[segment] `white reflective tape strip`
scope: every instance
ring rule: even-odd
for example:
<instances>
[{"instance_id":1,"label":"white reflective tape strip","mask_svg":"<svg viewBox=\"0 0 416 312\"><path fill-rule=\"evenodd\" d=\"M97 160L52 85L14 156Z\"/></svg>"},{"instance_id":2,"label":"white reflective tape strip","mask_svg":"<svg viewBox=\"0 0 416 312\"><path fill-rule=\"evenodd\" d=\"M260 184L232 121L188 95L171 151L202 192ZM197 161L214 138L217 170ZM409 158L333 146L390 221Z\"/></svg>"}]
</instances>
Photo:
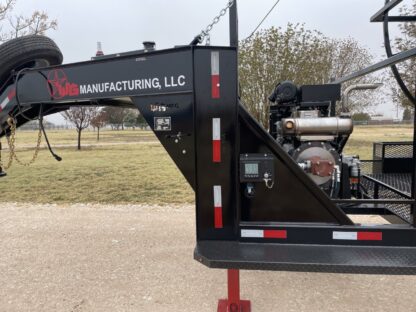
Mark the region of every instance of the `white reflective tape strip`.
<instances>
[{"instance_id":1,"label":"white reflective tape strip","mask_svg":"<svg viewBox=\"0 0 416 312\"><path fill-rule=\"evenodd\" d=\"M262 230L254 230L242 229L241 232L241 237L252 238L263 238L264 236L264 231Z\"/></svg>"},{"instance_id":2,"label":"white reflective tape strip","mask_svg":"<svg viewBox=\"0 0 416 312\"><path fill-rule=\"evenodd\" d=\"M214 195L214 207L222 207L222 190L221 186L215 186L213 187Z\"/></svg>"},{"instance_id":3,"label":"white reflective tape strip","mask_svg":"<svg viewBox=\"0 0 416 312\"><path fill-rule=\"evenodd\" d=\"M214 51L212 52L211 53L211 75L219 75L219 51Z\"/></svg>"},{"instance_id":4,"label":"white reflective tape strip","mask_svg":"<svg viewBox=\"0 0 416 312\"><path fill-rule=\"evenodd\" d=\"M357 232L344 232L334 231L333 234L333 239L336 240L357 240L358 234L357 236Z\"/></svg>"},{"instance_id":5,"label":"white reflective tape strip","mask_svg":"<svg viewBox=\"0 0 416 312\"><path fill-rule=\"evenodd\" d=\"M214 118L212 119L213 135L213 139L214 141L221 140L221 119L219 118Z\"/></svg>"},{"instance_id":6,"label":"white reflective tape strip","mask_svg":"<svg viewBox=\"0 0 416 312\"><path fill-rule=\"evenodd\" d=\"M9 100L7 96L1 103L0 105L3 110L4 108L9 102Z\"/></svg>"}]
</instances>

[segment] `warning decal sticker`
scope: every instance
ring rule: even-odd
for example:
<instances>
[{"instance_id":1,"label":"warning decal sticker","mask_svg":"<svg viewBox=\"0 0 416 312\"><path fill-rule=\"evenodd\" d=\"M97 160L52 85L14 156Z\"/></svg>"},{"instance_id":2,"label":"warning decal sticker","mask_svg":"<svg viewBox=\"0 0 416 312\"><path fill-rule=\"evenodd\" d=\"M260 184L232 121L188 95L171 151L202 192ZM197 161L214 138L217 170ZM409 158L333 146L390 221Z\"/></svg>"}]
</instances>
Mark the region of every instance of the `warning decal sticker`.
<instances>
[{"instance_id":1,"label":"warning decal sticker","mask_svg":"<svg viewBox=\"0 0 416 312\"><path fill-rule=\"evenodd\" d=\"M154 117L154 131L171 131L171 117Z\"/></svg>"}]
</instances>

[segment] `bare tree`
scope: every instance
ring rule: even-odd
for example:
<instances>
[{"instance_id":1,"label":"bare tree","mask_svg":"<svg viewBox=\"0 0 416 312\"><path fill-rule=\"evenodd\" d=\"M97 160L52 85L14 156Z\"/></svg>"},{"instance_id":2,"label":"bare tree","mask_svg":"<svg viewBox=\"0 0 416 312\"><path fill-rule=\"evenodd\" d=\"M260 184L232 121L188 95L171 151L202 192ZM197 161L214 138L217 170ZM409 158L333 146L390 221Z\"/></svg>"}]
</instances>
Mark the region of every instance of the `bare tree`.
<instances>
[{"instance_id":1,"label":"bare tree","mask_svg":"<svg viewBox=\"0 0 416 312\"><path fill-rule=\"evenodd\" d=\"M73 124L76 128L78 135L78 142L77 149L81 151L81 135L82 131L90 126L91 122L96 116L98 113L98 109L95 107L73 107L68 110L63 112L62 115L67 121Z\"/></svg>"},{"instance_id":2,"label":"bare tree","mask_svg":"<svg viewBox=\"0 0 416 312\"><path fill-rule=\"evenodd\" d=\"M57 25L57 20L50 20L48 14L42 11L36 11L29 17L25 17L21 15L9 18L10 25L12 30L9 37L14 38L31 34L35 34L44 35L47 30L52 29L56 29Z\"/></svg>"},{"instance_id":3,"label":"bare tree","mask_svg":"<svg viewBox=\"0 0 416 312\"><path fill-rule=\"evenodd\" d=\"M303 25L295 25L289 24L286 29L278 28L272 28L258 32L252 37L241 42L239 72L241 87L241 94L244 102L251 114L266 127L268 126L269 114L269 103L268 98L277 83L289 79L299 85L306 84L317 84L328 83L332 77L340 77L370 64L372 58L368 51L360 46L353 39L339 40L328 38L319 32L305 29ZM361 108L372 103L368 98L362 98L354 103ZM349 108L354 111L354 106Z\"/></svg>"},{"instance_id":4,"label":"bare tree","mask_svg":"<svg viewBox=\"0 0 416 312\"><path fill-rule=\"evenodd\" d=\"M7 0L0 3L0 21L4 20L6 18L8 11L9 13L12 9L14 4L15 4L15 0Z\"/></svg>"},{"instance_id":5,"label":"bare tree","mask_svg":"<svg viewBox=\"0 0 416 312\"><path fill-rule=\"evenodd\" d=\"M97 128L97 141L101 140L100 139L100 129L106 125L108 120L108 116L107 112L103 110L99 110L99 111L91 120L91 126L95 128Z\"/></svg>"},{"instance_id":6,"label":"bare tree","mask_svg":"<svg viewBox=\"0 0 416 312\"><path fill-rule=\"evenodd\" d=\"M13 7L15 3L15 0L8 0L0 2L0 42L7 40L7 36L8 37L4 32L4 22L7 18L8 14L13 10Z\"/></svg>"},{"instance_id":7,"label":"bare tree","mask_svg":"<svg viewBox=\"0 0 416 312\"><path fill-rule=\"evenodd\" d=\"M412 22L407 22L398 25L401 32L401 36L394 40L394 46L396 51L400 52L408 50L416 46L416 24ZM416 58L412 58L397 65L399 71L410 93L414 95L416 92ZM404 93L403 93L396 82L391 84L392 88L393 100L406 110L408 108L412 113L414 110L414 106ZM415 0L411 6L405 6L399 10L402 15L416 15L416 2Z\"/></svg>"},{"instance_id":8,"label":"bare tree","mask_svg":"<svg viewBox=\"0 0 416 312\"><path fill-rule=\"evenodd\" d=\"M351 73L358 71L370 65L373 61L373 57L370 53L367 48L362 47L355 39L351 38L345 39L333 39L332 42L331 68L330 77L339 78L344 77ZM348 103L345 103L349 112L356 113L363 113L367 112L376 105L382 103L384 100L385 94L381 92L373 92L353 92L350 97ZM342 84L342 91L354 84L360 83L365 84L372 84L381 82L385 82L384 76L379 74L372 74L349 81Z\"/></svg>"},{"instance_id":9,"label":"bare tree","mask_svg":"<svg viewBox=\"0 0 416 312\"><path fill-rule=\"evenodd\" d=\"M57 28L57 19L51 19L45 11L35 11L29 16L17 15L13 15L14 6L17 0L0 0L0 42L6 41L17 37L35 34L44 35L46 31Z\"/></svg>"}]
</instances>

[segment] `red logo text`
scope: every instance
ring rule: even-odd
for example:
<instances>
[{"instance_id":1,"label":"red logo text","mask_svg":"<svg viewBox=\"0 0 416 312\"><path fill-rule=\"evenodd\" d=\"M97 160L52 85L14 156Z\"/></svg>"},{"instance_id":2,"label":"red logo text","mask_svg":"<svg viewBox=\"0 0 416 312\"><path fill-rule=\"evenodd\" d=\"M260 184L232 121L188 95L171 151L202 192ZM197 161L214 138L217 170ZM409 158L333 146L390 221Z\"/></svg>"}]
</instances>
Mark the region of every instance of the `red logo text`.
<instances>
[{"instance_id":1,"label":"red logo text","mask_svg":"<svg viewBox=\"0 0 416 312\"><path fill-rule=\"evenodd\" d=\"M63 98L67 96L78 96L80 93L78 85L74 83L70 83L65 73L62 69L56 69L49 72L47 78L48 86L48 90L51 97L55 99L59 99Z\"/></svg>"}]
</instances>

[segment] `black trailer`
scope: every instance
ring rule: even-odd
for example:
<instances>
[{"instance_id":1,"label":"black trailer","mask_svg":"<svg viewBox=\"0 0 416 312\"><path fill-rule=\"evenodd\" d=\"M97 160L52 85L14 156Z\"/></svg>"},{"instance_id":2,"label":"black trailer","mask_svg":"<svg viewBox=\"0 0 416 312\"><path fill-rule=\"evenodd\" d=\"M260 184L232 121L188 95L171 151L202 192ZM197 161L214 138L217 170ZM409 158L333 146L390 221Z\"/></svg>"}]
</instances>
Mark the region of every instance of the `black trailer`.
<instances>
[{"instance_id":1,"label":"black trailer","mask_svg":"<svg viewBox=\"0 0 416 312\"><path fill-rule=\"evenodd\" d=\"M14 129L28 120L80 105L107 105L133 107L138 109L195 192L196 204L196 244L194 258L208 267L228 269L229 297L219 303L219 311L250 311L250 303L239 298L239 269L317 272L380 274L416 274L415 155L415 140L407 143L386 142L374 144L374 159L367 161L343 154L343 149L353 129L350 116L336 116L334 106L340 99L341 83L391 65L406 95L416 102L401 80L395 64L416 55L416 48L396 55L389 53L388 30L386 36L388 59L359 72L326 85L298 87L289 82L280 83L270 97L271 104L270 129L266 130L250 115L239 98L238 81L238 34L236 1L229 1L230 19L230 47L198 46L201 37L196 37L190 45L164 50L149 49L110 56L97 57L88 62L60 65L59 56L52 58L41 53L17 62L10 61L11 67L6 75L0 76L1 135L12 136ZM414 21L416 17L389 17L389 11L402 1L392 0L371 19L376 22L382 21L387 31L389 21ZM40 40L53 47L46 37L26 37L9 43L14 53L19 53ZM353 223L351 215L379 214L389 221L384 225L369 225Z\"/></svg>"}]
</instances>

